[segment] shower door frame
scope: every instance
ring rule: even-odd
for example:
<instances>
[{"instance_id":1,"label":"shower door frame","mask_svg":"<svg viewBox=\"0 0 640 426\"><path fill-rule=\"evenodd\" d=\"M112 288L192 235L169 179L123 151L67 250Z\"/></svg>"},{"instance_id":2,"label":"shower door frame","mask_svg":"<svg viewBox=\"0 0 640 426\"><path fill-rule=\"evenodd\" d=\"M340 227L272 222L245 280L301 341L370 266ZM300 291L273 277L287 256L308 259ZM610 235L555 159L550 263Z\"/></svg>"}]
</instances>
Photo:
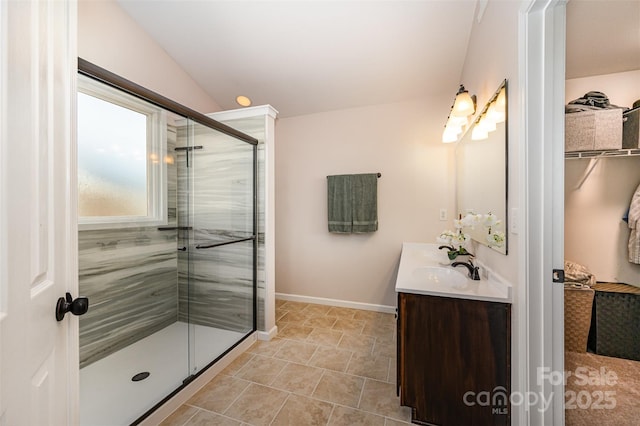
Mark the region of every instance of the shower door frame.
<instances>
[{"instance_id":1,"label":"shower door frame","mask_svg":"<svg viewBox=\"0 0 640 426\"><path fill-rule=\"evenodd\" d=\"M252 283L253 290L252 305L252 329L247 334L202 368L196 373L188 376L179 387L167 395L149 410L141 415L132 425L138 425L192 382L257 331L257 276L258 244L258 168L257 149L259 140L211 118L115 74L88 61L78 57L77 69L79 74L86 76L141 99L159 107L239 140L253 145L253 191L252 198L253 202L252 217L253 236Z\"/></svg>"}]
</instances>

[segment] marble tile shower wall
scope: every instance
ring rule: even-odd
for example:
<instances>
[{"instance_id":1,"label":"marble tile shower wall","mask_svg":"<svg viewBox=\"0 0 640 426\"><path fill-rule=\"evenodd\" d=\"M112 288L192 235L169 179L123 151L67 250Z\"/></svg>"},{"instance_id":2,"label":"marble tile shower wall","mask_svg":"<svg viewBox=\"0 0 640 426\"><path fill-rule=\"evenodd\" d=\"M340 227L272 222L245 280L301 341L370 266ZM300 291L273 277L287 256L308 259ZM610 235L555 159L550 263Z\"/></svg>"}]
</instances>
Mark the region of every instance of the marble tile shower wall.
<instances>
[{"instance_id":1,"label":"marble tile shower wall","mask_svg":"<svg viewBox=\"0 0 640 426\"><path fill-rule=\"evenodd\" d=\"M189 129L194 146L202 146L202 149L194 150L189 158L190 167L186 168L187 154L183 153L178 158L179 227L188 227L179 234L179 245L187 247L188 237L192 242L191 250L180 254L178 268L178 316L181 321L189 320L193 323L242 332L249 332L253 326L253 243L249 241L204 249L195 249L195 245L203 245L248 237L253 234L253 146L216 132L197 124L190 129L183 127L178 128L178 146L185 146ZM185 198L190 195L189 203Z\"/></svg>"},{"instance_id":2,"label":"marble tile shower wall","mask_svg":"<svg viewBox=\"0 0 640 426\"><path fill-rule=\"evenodd\" d=\"M79 231L79 282L80 294L90 299L90 309L80 320L80 364L81 368L139 340L177 321L178 315L178 306L176 286L178 261L176 253L177 235L175 228L177 208L176 204L177 180L176 161L167 165L168 215L169 225L174 224L174 230L159 230L157 226L149 227ZM176 144L176 128L168 125L167 140L168 156L173 157Z\"/></svg>"},{"instance_id":3,"label":"marble tile shower wall","mask_svg":"<svg viewBox=\"0 0 640 426\"><path fill-rule=\"evenodd\" d=\"M199 250L192 252L190 278L184 272L188 264L184 258L179 261L179 302L178 309L180 322L188 320L192 323L241 332L250 332L253 325L253 276L252 265L253 245L252 241L248 241L204 250Z\"/></svg>"},{"instance_id":4,"label":"marble tile shower wall","mask_svg":"<svg viewBox=\"0 0 640 426\"><path fill-rule=\"evenodd\" d=\"M133 343L177 321L177 305L176 278L177 264L175 231L159 231L155 228L136 228L127 230L80 231L79 256L79 278L80 294L90 299L90 310L80 318L80 364L81 368Z\"/></svg>"}]
</instances>

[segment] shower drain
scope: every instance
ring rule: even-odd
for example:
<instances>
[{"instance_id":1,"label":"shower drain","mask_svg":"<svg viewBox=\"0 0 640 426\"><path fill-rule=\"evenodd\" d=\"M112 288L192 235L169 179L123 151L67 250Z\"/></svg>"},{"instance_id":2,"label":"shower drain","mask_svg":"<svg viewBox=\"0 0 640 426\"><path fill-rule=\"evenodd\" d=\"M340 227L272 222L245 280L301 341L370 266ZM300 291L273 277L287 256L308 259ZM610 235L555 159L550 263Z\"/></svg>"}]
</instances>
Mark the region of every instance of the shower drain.
<instances>
[{"instance_id":1,"label":"shower drain","mask_svg":"<svg viewBox=\"0 0 640 426\"><path fill-rule=\"evenodd\" d=\"M150 373L148 372L141 372L134 375L131 380L134 382L142 381L150 376Z\"/></svg>"}]
</instances>

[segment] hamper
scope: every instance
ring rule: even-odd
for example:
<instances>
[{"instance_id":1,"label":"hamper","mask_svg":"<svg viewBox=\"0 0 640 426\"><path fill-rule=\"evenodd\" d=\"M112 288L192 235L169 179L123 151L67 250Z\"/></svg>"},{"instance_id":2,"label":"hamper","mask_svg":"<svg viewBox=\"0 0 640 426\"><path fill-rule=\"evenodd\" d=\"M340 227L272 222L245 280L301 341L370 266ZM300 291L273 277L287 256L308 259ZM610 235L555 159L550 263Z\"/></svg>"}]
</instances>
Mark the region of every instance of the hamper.
<instances>
[{"instance_id":1,"label":"hamper","mask_svg":"<svg viewBox=\"0 0 640 426\"><path fill-rule=\"evenodd\" d=\"M595 291L589 287L581 284L569 283L565 283L564 296L565 351L569 351L585 353L587 349L587 343L591 321L593 300Z\"/></svg>"},{"instance_id":2,"label":"hamper","mask_svg":"<svg viewBox=\"0 0 640 426\"><path fill-rule=\"evenodd\" d=\"M640 288L622 283L597 283L594 287L596 293L594 301L593 318L589 343L590 349L594 350L596 354L613 357L623 358L640 361Z\"/></svg>"}]
</instances>

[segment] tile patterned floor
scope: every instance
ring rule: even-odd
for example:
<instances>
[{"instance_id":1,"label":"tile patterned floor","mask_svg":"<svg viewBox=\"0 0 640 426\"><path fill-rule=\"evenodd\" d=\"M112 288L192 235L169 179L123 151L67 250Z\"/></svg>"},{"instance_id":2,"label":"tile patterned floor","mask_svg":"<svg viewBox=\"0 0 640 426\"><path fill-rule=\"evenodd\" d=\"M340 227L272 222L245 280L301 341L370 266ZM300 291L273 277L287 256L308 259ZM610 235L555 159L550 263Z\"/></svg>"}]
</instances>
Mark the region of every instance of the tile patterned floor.
<instances>
[{"instance_id":1,"label":"tile patterned floor","mask_svg":"<svg viewBox=\"0 0 640 426\"><path fill-rule=\"evenodd\" d=\"M163 422L161 426L234 425L274 426L279 425L309 426L314 425L341 426L395 426L408 425L410 420L410 408L400 406L395 390L396 365L395 320L393 315L367 311L288 301L276 300L276 315L279 332L278 337L269 342L258 341L210 382L184 405Z\"/></svg>"}]
</instances>

